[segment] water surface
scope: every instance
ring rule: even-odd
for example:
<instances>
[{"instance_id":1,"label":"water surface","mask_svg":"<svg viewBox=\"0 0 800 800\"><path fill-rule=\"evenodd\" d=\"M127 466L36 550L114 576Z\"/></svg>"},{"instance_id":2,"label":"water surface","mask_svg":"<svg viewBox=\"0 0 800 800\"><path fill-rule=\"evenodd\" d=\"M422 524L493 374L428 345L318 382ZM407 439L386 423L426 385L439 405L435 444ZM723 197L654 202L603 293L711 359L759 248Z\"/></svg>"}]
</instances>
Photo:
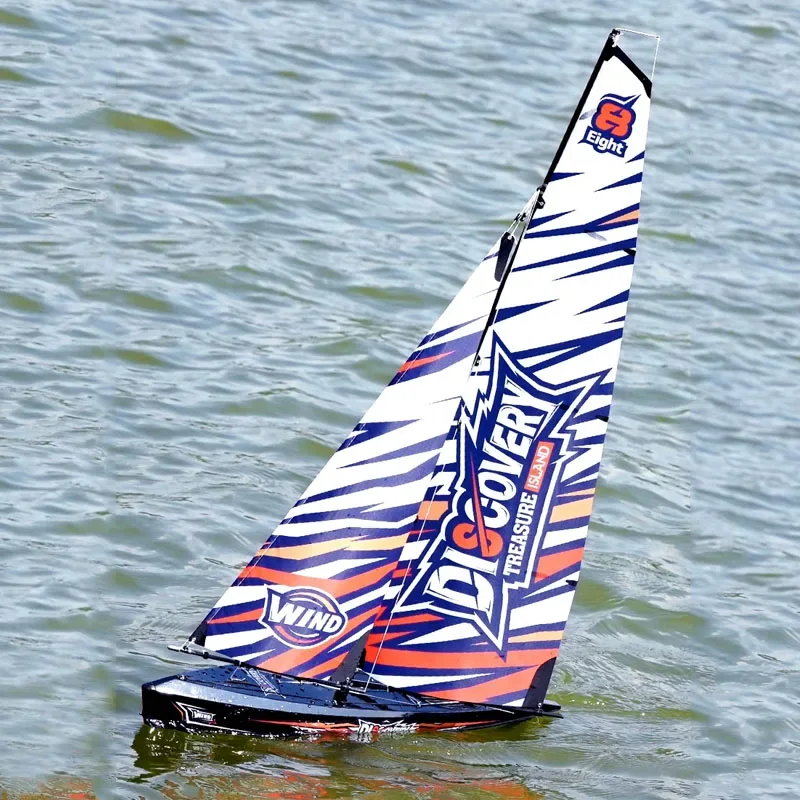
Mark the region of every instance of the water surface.
<instances>
[{"instance_id":1,"label":"water surface","mask_svg":"<svg viewBox=\"0 0 800 800\"><path fill-rule=\"evenodd\" d=\"M59 3L44 1L0 8L0 76L6 108L0 138L4 282L0 290L0 480L4 655L0 686L0 784L13 798L36 789L52 797L697 798L793 798L800 795L800 545L794 520L800 487L798 446L800 182L797 167L799 20L791 3L709 1L551 4L295 0L291 3L199 0ZM565 719L456 736L407 737L374 743L272 742L151 732L139 725L139 685L182 664L165 647L190 631L348 432L542 177L608 30L615 25L658 31L663 37L655 88L636 275L602 478L582 579L550 693L565 706Z\"/></svg>"}]
</instances>

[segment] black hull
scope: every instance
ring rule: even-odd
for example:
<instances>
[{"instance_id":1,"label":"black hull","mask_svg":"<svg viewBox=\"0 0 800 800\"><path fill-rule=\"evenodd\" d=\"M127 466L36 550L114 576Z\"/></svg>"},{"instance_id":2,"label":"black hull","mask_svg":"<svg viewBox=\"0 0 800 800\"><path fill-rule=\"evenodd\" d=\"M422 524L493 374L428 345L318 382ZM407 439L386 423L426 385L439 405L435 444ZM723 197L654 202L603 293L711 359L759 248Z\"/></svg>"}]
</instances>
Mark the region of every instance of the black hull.
<instances>
[{"instance_id":1,"label":"black hull","mask_svg":"<svg viewBox=\"0 0 800 800\"><path fill-rule=\"evenodd\" d=\"M357 673L347 692L331 684L294 678L251 668L228 665L196 670L144 684L142 688L142 715L146 723L156 727L168 727L190 732L220 732L271 737L332 736L371 740L379 735L433 731L457 731L474 729L529 719L535 716L560 716L558 704L546 703L538 710L501 707L443 700L388 688L373 681L367 686L365 673Z\"/></svg>"}]
</instances>

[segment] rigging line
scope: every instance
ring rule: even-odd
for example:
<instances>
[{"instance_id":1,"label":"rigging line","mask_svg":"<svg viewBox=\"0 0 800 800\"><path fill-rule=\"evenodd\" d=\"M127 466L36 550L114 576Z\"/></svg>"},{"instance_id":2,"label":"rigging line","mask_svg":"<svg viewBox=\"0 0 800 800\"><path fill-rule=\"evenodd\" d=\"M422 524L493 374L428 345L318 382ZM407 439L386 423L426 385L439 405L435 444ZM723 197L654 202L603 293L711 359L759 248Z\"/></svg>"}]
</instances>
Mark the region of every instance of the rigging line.
<instances>
[{"instance_id":1,"label":"rigging line","mask_svg":"<svg viewBox=\"0 0 800 800\"><path fill-rule=\"evenodd\" d=\"M615 28L616 31L620 33L629 33L635 35L641 36L646 38L650 38L659 39L660 37L659 35L651 33L639 31L634 29L622 28Z\"/></svg>"},{"instance_id":2,"label":"rigging line","mask_svg":"<svg viewBox=\"0 0 800 800\"><path fill-rule=\"evenodd\" d=\"M653 60L651 75L651 82L654 78L656 65L660 43L660 36L656 36L656 46L654 55Z\"/></svg>"},{"instance_id":3,"label":"rigging line","mask_svg":"<svg viewBox=\"0 0 800 800\"><path fill-rule=\"evenodd\" d=\"M651 79L653 81L660 43L660 35L626 28L614 28L620 34L627 33L638 36L654 39L656 43L651 72Z\"/></svg>"}]
</instances>

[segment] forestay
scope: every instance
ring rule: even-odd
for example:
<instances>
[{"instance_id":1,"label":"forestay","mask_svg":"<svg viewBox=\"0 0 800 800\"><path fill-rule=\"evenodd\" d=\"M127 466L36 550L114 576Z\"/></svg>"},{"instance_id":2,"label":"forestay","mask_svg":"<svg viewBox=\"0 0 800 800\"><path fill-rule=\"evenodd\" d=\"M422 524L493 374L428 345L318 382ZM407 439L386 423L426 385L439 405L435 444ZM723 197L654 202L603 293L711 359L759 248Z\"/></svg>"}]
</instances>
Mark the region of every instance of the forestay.
<instances>
[{"instance_id":1,"label":"forestay","mask_svg":"<svg viewBox=\"0 0 800 800\"><path fill-rule=\"evenodd\" d=\"M478 361L468 381L455 426L442 449L431 484L418 511L416 529L405 548L366 650L366 670L380 682L448 699L537 708L544 699L576 587L593 502L619 356L635 252L651 82L618 46L614 33L606 45L547 176L542 195L547 204L532 218L501 289L492 324L481 342Z\"/></svg>"}]
</instances>

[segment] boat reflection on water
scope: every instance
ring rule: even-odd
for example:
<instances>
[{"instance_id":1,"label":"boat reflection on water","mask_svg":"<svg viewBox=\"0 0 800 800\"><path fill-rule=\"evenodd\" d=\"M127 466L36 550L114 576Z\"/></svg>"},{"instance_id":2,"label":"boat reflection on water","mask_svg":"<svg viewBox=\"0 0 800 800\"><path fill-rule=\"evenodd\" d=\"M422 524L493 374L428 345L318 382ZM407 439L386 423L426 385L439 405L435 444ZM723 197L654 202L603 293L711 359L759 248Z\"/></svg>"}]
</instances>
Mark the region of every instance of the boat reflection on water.
<instances>
[{"instance_id":1,"label":"boat reflection on water","mask_svg":"<svg viewBox=\"0 0 800 800\"><path fill-rule=\"evenodd\" d=\"M5 800L55 800L97 800L92 781L86 779L67 776L57 776L43 780L36 784L28 786L20 786L8 785L0 775L0 799Z\"/></svg>"},{"instance_id":2,"label":"boat reflection on water","mask_svg":"<svg viewBox=\"0 0 800 800\"><path fill-rule=\"evenodd\" d=\"M293 741L222 735L204 736L141 726L132 743L138 775L126 778L132 784L146 784L171 800L184 798L226 800L252 800L256 798L279 798L286 800L358 796L364 798L424 798L428 800L449 800L503 798L510 800L542 800L544 795L530 788L516 775L495 767L490 768L432 758L427 735L380 740L377 747L366 747L358 743L327 740L304 742L301 749ZM453 744L466 755L470 745L479 745L489 737L494 743L504 739L534 741L549 722L535 721L504 730L496 728L489 733L477 731L453 737Z\"/></svg>"}]
</instances>

